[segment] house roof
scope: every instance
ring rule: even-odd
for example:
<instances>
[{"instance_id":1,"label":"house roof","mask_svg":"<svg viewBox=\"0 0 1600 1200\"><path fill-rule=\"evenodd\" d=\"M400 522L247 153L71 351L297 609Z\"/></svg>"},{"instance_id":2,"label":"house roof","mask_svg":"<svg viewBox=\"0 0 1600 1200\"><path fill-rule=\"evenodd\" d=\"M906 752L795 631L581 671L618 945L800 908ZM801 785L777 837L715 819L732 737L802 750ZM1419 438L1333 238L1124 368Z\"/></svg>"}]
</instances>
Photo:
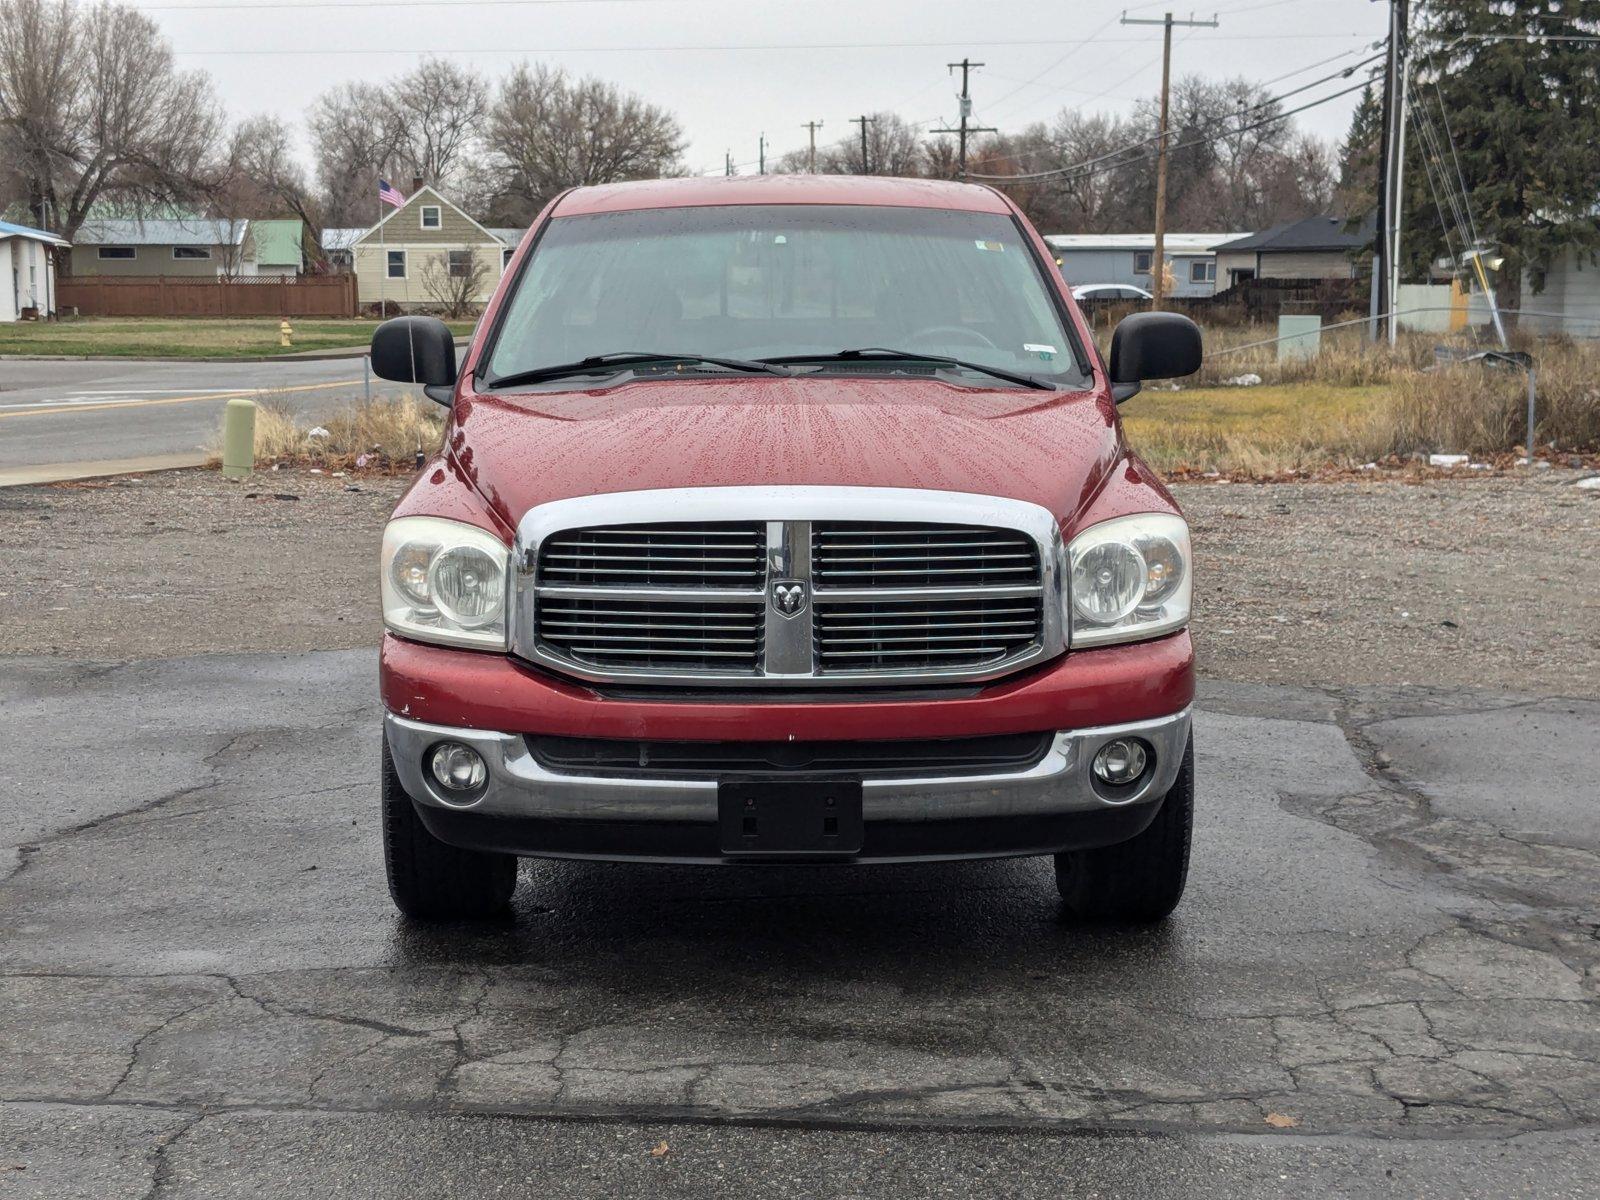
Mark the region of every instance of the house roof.
<instances>
[{"instance_id":1,"label":"house roof","mask_svg":"<svg viewBox=\"0 0 1600 1200\"><path fill-rule=\"evenodd\" d=\"M321 247L324 252L349 250L357 240L368 231L368 227L335 227L323 229L321 233Z\"/></svg>"},{"instance_id":2,"label":"house roof","mask_svg":"<svg viewBox=\"0 0 1600 1200\"><path fill-rule=\"evenodd\" d=\"M527 228L497 227L491 227L489 231L509 248L515 249L519 246L523 237L527 232Z\"/></svg>"},{"instance_id":3,"label":"house roof","mask_svg":"<svg viewBox=\"0 0 1600 1200\"><path fill-rule=\"evenodd\" d=\"M1355 232L1348 232L1346 218L1326 215L1321 215L1278 224L1266 230L1215 247L1219 253L1247 251L1266 253L1281 252L1346 251L1366 245L1373 239L1369 219Z\"/></svg>"},{"instance_id":4,"label":"house roof","mask_svg":"<svg viewBox=\"0 0 1600 1200\"><path fill-rule=\"evenodd\" d=\"M1154 233L1128 233L1121 234L1047 235L1044 240L1053 248L1060 250L1154 250ZM1222 244L1248 235L1236 232L1206 233L1169 233L1164 234L1164 253L1177 254L1207 254Z\"/></svg>"},{"instance_id":5,"label":"house roof","mask_svg":"<svg viewBox=\"0 0 1600 1200\"><path fill-rule=\"evenodd\" d=\"M297 218L256 220L252 223L258 266L273 265L289 265L298 268L302 262L302 248L303 222Z\"/></svg>"},{"instance_id":6,"label":"house roof","mask_svg":"<svg viewBox=\"0 0 1600 1200\"><path fill-rule=\"evenodd\" d=\"M494 234L430 185L426 185L418 189L399 206L390 210L380 222L359 234L352 243L352 247L381 230L385 230L385 237L387 241L387 225L397 216L425 197L430 204L441 204L449 207L475 227L483 232L488 240L500 241ZM398 233L392 240L394 245L401 246L408 244L408 238L403 234ZM398 228L406 229L403 222Z\"/></svg>"},{"instance_id":7,"label":"house roof","mask_svg":"<svg viewBox=\"0 0 1600 1200\"><path fill-rule=\"evenodd\" d=\"M59 246L71 245L66 240L54 234L31 227L0 220L0 239L19 237Z\"/></svg>"},{"instance_id":8,"label":"house roof","mask_svg":"<svg viewBox=\"0 0 1600 1200\"><path fill-rule=\"evenodd\" d=\"M1002 195L986 187L938 180L869 176L781 174L771 175L658 179L577 188L565 194L555 207L554 218L644 209L738 205L854 205L911 207L1009 214L1010 210Z\"/></svg>"},{"instance_id":9,"label":"house roof","mask_svg":"<svg viewBox=\"0 0 1600 1200\"><path fill-rule=\"evenodd\" d=\"M199 217L180 219L93 219L85 222L78 232L76 242L82 245L126 245L187 246L242 245L250 224L248 220L233 221Z\"/></svg>"}]
</instances>

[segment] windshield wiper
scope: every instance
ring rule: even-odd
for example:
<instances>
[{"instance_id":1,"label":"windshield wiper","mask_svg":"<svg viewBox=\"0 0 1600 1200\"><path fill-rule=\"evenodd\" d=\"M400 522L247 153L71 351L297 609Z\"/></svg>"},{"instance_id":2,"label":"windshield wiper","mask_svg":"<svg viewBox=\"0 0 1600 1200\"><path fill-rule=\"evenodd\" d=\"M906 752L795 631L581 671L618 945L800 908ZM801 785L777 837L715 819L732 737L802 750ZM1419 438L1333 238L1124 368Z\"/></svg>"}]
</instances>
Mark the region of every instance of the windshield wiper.
<instances>
[{"instance_id":1,"label":"windshield wiper","mask_svg":"<svg viewBox=\"0 0 1600 1200\"><path fill-rule=\"evenodd\" d=\"M1036 389L1055 390L1055 386L1033 376L956 358L918 352L896 350L884 347L865 347L828 353L780 356L759 360L770 364L824 364L832 362L884 362L903 361L934 364L974 371Z\"/></svg>"},{"instance_id":2,"label":"windshield wiper","mask_svg":"<svg viewBox=\"0 0 1600 1200\"><path fill-rule=\"evenodd\" d=\"M653 352L621 351L591 356L572 362L531 369L493 378L486 383L489 388L497 388L584 375L613 374L632 367L675 363L712 365L735 371L792 376L791 372L777 363L700 355Z\"/></svg>"}]
</instances>

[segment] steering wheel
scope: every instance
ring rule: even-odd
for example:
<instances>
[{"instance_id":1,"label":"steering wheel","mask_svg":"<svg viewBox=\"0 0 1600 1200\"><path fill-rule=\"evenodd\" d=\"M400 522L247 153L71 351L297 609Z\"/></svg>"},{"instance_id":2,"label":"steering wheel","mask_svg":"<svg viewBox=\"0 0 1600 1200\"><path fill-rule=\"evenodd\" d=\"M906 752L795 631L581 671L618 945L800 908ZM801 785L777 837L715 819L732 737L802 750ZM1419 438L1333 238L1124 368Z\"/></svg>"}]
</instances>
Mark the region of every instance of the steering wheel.
<instances>
[{"instance_id":1,"label":"steering wheel","mask_svg":"<svg viewBox=\"0 0 1600 1200\"><path fill-rule=\"evenodd\" d=\"M939 325L927 327L913 333L906 339L908 343L916 343L940 335L949 335L981 345L987 348L998 350L1000 348L990 338L978 330L962 326Z\"/></svg>"}]
</instances>

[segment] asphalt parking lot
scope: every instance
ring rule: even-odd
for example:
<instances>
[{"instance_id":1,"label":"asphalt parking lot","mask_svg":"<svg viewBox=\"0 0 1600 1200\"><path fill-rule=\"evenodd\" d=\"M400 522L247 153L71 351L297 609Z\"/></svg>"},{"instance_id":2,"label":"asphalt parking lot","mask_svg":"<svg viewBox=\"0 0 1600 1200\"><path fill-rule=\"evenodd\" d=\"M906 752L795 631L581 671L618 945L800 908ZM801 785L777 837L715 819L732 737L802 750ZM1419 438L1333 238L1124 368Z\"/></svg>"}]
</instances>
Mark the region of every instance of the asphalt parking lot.
<instances>
[{"instance_id":1,"label":"asphalt parking lot","mask_svg":"<svg viewBox=\"0 0 1600 1200\"><path fill-rule=\"evenodd\" d=\"M1064 923L1044 861L910 868L731 871L529 863L512 919L486 928L411 928L395 917L381 883L375 782L379 716L371 652L351 650L110 662L20 657L0 659L0 700L10 752L0 758L0 788L18 801L0 866L0 1195L20 1197L635 1195L1184 1195L1592 1195L1600 1169L1600 830L1592 781L1600 764L1600 703L1478 691L1206 683L1197 716L1199 826L1188 899L1165 927L1132 931Z\"/></svg>"}]
</instances>

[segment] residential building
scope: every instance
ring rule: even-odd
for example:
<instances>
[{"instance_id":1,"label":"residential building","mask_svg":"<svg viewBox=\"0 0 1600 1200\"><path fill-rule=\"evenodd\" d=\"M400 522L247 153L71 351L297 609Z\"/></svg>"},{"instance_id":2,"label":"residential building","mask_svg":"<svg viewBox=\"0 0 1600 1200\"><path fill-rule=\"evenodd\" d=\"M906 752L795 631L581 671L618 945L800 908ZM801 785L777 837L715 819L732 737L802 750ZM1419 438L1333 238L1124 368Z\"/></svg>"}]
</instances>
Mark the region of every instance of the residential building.
<instances>
[{"instance_id":1,"label":"residential building","mask_svg":"<svg viewBox=\"0 0 1600 1200\"><path fill-rule=\"evenodd\" d=\"M46 231L0 220L0 323L16 322L29 313L35 318L46 318L57 312L54 255L55 248L69 246L65 240Z\"/></svg>"},{"instance_id":2,"label":"residential building","mask_svg":"<svg viewBox=\"0 0 1600 1200\"><path fill-rule=\"evenodd\" d=\"M251 221L250 228L255 250L256 273L262 275L300 275L305 269L303 245L304 223L298 218L282 219L256 219Z\"/></svg>"},{"instance_id":3,"label":"residential building","mask_svg":"<svg viewBox=\"0 0 1600 1200\"><path fill-rule=\"evenodd\" d=\"M378 224L356 236L350 247L362 305L389 302L408 308L433 306L442 302L439 293L450 277L465 277L475 263L483 269L472 299L477 304L486 303L503 273L508 258L505 241L429 185L416 189L402 206L392 209ZM324 249L329 248L325 232Z\"/></svg>"},{"instance_id":4,"label":"residential building","mask_svg":"<svg viewBox=\"0 0 1600 1200\"><path fill-rule=\"evenodd\" d=\"M250 221L195 217L177 218L125 218L93 219L84 223L75 237L71 257L73 276L236 276L257 274L256 248Z\"/></svg>"},{"instance_id":5,"label":"residential building","mask_svg":"<svg viewBox=\"0 0 1600 1200\"><path fill-rule=\"evenodd\" d=\"M1355 231L1348 230L1344 217L1321 215L1278 224L1263 231L1216 246L1216 267L1223 290L1248 279L1355 279L1363 273L1358 261L1363 248L1372 244L1374 238L1371 218Z\"/></svg>"},{"instance_id":6,"label":"residential building","mask_svg":"<svg viewBox=\"0 0 1600 1200\"><path fill-rule=\"evenodd\" d=\"M336 271L347 272L353 270L353 245L366 232L368 227L329 227L322 230L320 244L323 254L330 266Z\"/></svg>"},{"instance_id":7,"label":"residential building","mask_svg":"<svg viewBox=\"0 0 1600 1200\"><path fill-rule=\"evenodd\" d=\"M1153 279L1154 234L1150 233L1112 234L1048 235L1045 240L1058 258L1063 276L1071 285L1116 284L1151 290ZM1200 297L1213 295L1217 288L1215 246L1244 236L1238 233L1173 233L1164 236L1163 254L1171 269L1173 286L1169 294L1176 297Z\"/></svg>"}]
</instances>

